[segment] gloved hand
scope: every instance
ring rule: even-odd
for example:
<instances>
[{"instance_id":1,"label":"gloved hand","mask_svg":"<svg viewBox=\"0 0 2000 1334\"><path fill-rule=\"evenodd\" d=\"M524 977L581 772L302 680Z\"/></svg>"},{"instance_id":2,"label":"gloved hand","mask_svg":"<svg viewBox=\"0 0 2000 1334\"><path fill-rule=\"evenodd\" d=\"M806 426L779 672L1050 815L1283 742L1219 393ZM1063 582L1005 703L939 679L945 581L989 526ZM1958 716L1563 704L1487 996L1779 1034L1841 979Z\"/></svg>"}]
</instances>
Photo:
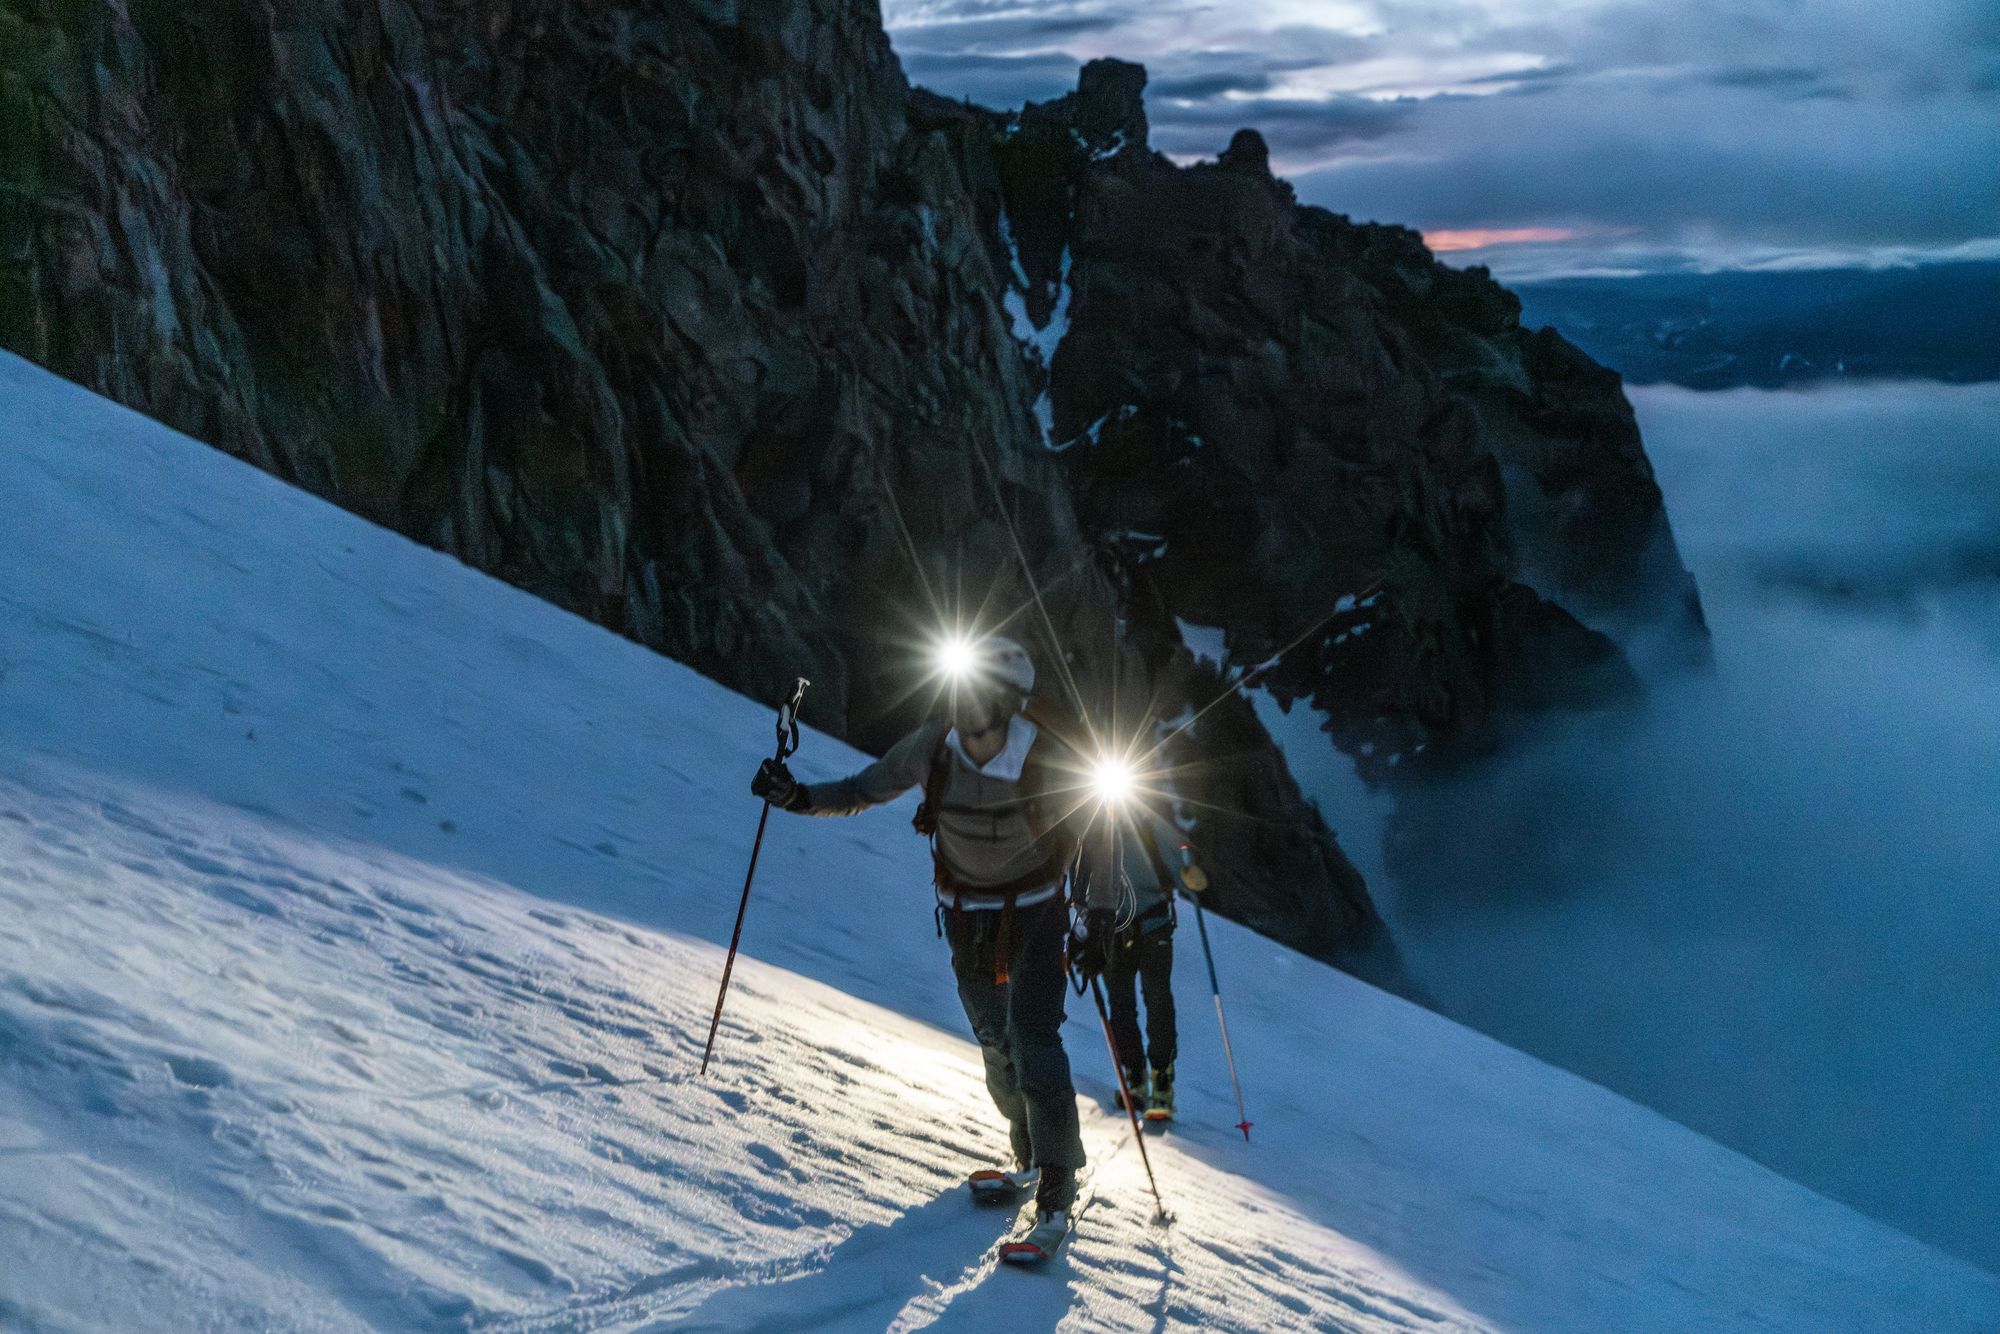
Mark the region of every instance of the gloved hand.
<instances>
[{"instance_id":1,"label":"gloved hand","mask_svg":"<svg viewBox=\"0 0 2000 1334\"><path fill-rule=\"evenodd\" d=\"M810 799L803 785L796 780L783 761L767 758L761 764L751 783L751 793L782 809L793 812L802 812L810 806Z\"/></svg>"},{"instance_id":2,"label":"gloved hand","mask_svg":"<svg viewBox=\"0 0 2000 1334\"><path fill-rule=\"evenodd\" d=\"M1078 977L1087 980L1095 977L1103 971L1109 959L1114 940L1116 924L1114 913L1107 908L1091 908L1073 925L1069 947L1069 965Z\"/></svg>"},{"instance_id":3,"label":"gloved hand","mask_svg":"<svg viewBox=\"0 0 2000 1334\"><path fill-rule=\"evenodd\" d=\"M1210 882L1205 872L1196 860L1190 844L1182 843L1179 848L1180 874L1181 886L1191 893L1199 894L1207 889Z\"/></svg>"}]
</instances>

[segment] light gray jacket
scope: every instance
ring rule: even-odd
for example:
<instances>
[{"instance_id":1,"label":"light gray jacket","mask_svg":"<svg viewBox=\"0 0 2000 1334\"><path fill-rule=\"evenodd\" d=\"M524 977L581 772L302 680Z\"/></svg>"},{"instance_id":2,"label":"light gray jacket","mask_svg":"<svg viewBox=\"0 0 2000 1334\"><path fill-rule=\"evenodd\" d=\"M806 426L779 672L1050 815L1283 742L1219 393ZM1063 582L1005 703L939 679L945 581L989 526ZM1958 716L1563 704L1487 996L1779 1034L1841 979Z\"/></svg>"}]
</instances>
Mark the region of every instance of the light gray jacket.
<instances>
[{"instance_id":1,"label":"light gray jacket","mask_svg":"<svg viewBox=\"0 0 2000 1334\"><path fill-rule=\"evenodd\" d=\"M1104 821L1091 822L1092 805L1059 790L1045 797L1040 821L1032 807L1035 766L1045 766L1055 789L1067 786L1062 769L1075 763L1064 743L1018 713L1011 721L1008 742L985 766L975 766L959 746L956 734L940 721L924 724L897 743L883 757L850 777L806 786L809 815L846 816L886 803L925 783L941 744L949 757L937 803L934 853L954 885L938 887L939 902L966 909L1002 908L1003 894L983 891L1033 878L1039 882L1016 890L1015 906L1027 908L1061 892L1071 852L1082 846L1082 882L1088 907L1118 908L1116 877L1103 873L1113 854Z\"/></svg>"}]
</instances>

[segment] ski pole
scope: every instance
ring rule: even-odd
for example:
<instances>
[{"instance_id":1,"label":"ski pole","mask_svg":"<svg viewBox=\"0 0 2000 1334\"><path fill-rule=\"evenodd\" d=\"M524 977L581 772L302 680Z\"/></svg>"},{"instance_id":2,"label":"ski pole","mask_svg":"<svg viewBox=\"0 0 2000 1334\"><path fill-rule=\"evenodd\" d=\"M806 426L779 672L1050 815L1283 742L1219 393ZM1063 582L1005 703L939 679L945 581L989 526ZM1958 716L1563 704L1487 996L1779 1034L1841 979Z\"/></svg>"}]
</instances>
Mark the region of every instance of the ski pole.
<instances>
[{"instance_id":1,"label":"ski pole","mask_svg":"<svg viewBox=\"0 0 2000 1334\"><path fill-rule=\"evenodd\" d=\"M699 1072L704 1077L711 1056L739 944L751 888L771 807L767 797L763 803L714 1011ZM789 698L777 711L775 760L780 763L797 750L799 743L798 712L809 681L802 677L797 679Z\"/></svg>"},{"instance_id":2,"label":"ski pole","mask_svg":"<svg viewBox=\"0 0 2000 1334\"><path fill-rule=\"evenodd\" d=\"M1093 975L1088 982L1097 1009L1122 1098L1130 1119L1133 1133L1156 1205L1158 1218L1166 1219L1167 1215L1151 1166L1137 1112L1118 1054L1106 1006L1097 976Z\"/></svg>"},{"instance_id":3,"label":"ski pole","mask_svg":"<svg viewBox=\"0 0 2000 1334\"><path fill-rule=\"evenodd\" d=\"M1205 925L1205 916L1197 896L1193 904L1200 938L1203 949L1227 1064L1239 1112L1239 1121L1236 1128L1241 1130L1247 1143L1252 1124L1247 1117L1243 1096L1233 1057L1215 965Z\"/></svg>"}]
</instances>

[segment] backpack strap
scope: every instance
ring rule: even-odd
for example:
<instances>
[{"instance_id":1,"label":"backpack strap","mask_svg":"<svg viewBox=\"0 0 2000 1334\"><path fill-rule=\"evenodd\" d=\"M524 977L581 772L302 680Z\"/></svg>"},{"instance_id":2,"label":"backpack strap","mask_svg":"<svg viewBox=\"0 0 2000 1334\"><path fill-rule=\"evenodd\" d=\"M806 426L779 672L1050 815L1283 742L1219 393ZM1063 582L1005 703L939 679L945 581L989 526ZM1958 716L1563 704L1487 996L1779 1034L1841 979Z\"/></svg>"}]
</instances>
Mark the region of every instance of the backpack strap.
<instances>
[{"instance_id":1,"label":"backpack strap","mask_svg":"<svg viewBox=\"0 0 2000 1334\"><path fill-rule=\"evenodd\" d=\"M1037 839L1048 839L1060 820L1050 812L1059 761L1043 743L1047 739L1080 760L1086 755L1086 731L1080 719L1059 705L1041 697L1026 700L1021 713L1037 727L1038 735L1024 766L1021 785L1025 806L1024 815ZM1070 853L1059 846L1052 855L1061 855L1066 862Z\"/></svg>"},{"instance_id":2,"label":"backpack strap","mask_svg":"<svg viewBox=\"0 0 2000 1334\"><path fill-rule=\"evenodd\" d=\"M1017 894L1009 891L1005 896L995 947L995 984L1002 987L1010 982L1009 967L1014 935L1014 924Z\"/></svg>"},{"instance_id":3,"label":"backpack strap","mask_svg":"<svg viewBox=\"0 0 2000 1334\"><path fill-rule=\"evenodd\" d=\"M926 839L935 837L938 826L938 812L941 808L941 800L948 780L953 759L948 742L949 730L940 730L933 748L923 784L921 801L912 819L912 827Z\"/></svg>"}]
</instances>

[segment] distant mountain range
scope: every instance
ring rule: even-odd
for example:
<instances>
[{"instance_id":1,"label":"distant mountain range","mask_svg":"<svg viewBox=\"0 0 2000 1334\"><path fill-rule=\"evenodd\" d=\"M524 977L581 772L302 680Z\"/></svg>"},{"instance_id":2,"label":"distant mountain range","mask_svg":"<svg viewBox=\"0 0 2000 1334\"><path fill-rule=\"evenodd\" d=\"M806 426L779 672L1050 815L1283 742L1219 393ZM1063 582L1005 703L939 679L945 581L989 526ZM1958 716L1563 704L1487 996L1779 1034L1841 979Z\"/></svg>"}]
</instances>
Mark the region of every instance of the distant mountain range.
<instances>
[{"instance_id":1,"label":"distant mountain range","mask_svg":"<svg viewBox=\"0 0 2000 1334\"><path fill-rule=\"evenodd\" d=\"M2000 379L2000 262L1977 262L1882 270L1761 271L1564 279L1518 285L1524 326L1552 325L1584 351L1637 383L1671 382L1703 390L1739 386L1779 387L1835 378L1918 378L1960 383Z\"/></svg>"}]
</instances>

